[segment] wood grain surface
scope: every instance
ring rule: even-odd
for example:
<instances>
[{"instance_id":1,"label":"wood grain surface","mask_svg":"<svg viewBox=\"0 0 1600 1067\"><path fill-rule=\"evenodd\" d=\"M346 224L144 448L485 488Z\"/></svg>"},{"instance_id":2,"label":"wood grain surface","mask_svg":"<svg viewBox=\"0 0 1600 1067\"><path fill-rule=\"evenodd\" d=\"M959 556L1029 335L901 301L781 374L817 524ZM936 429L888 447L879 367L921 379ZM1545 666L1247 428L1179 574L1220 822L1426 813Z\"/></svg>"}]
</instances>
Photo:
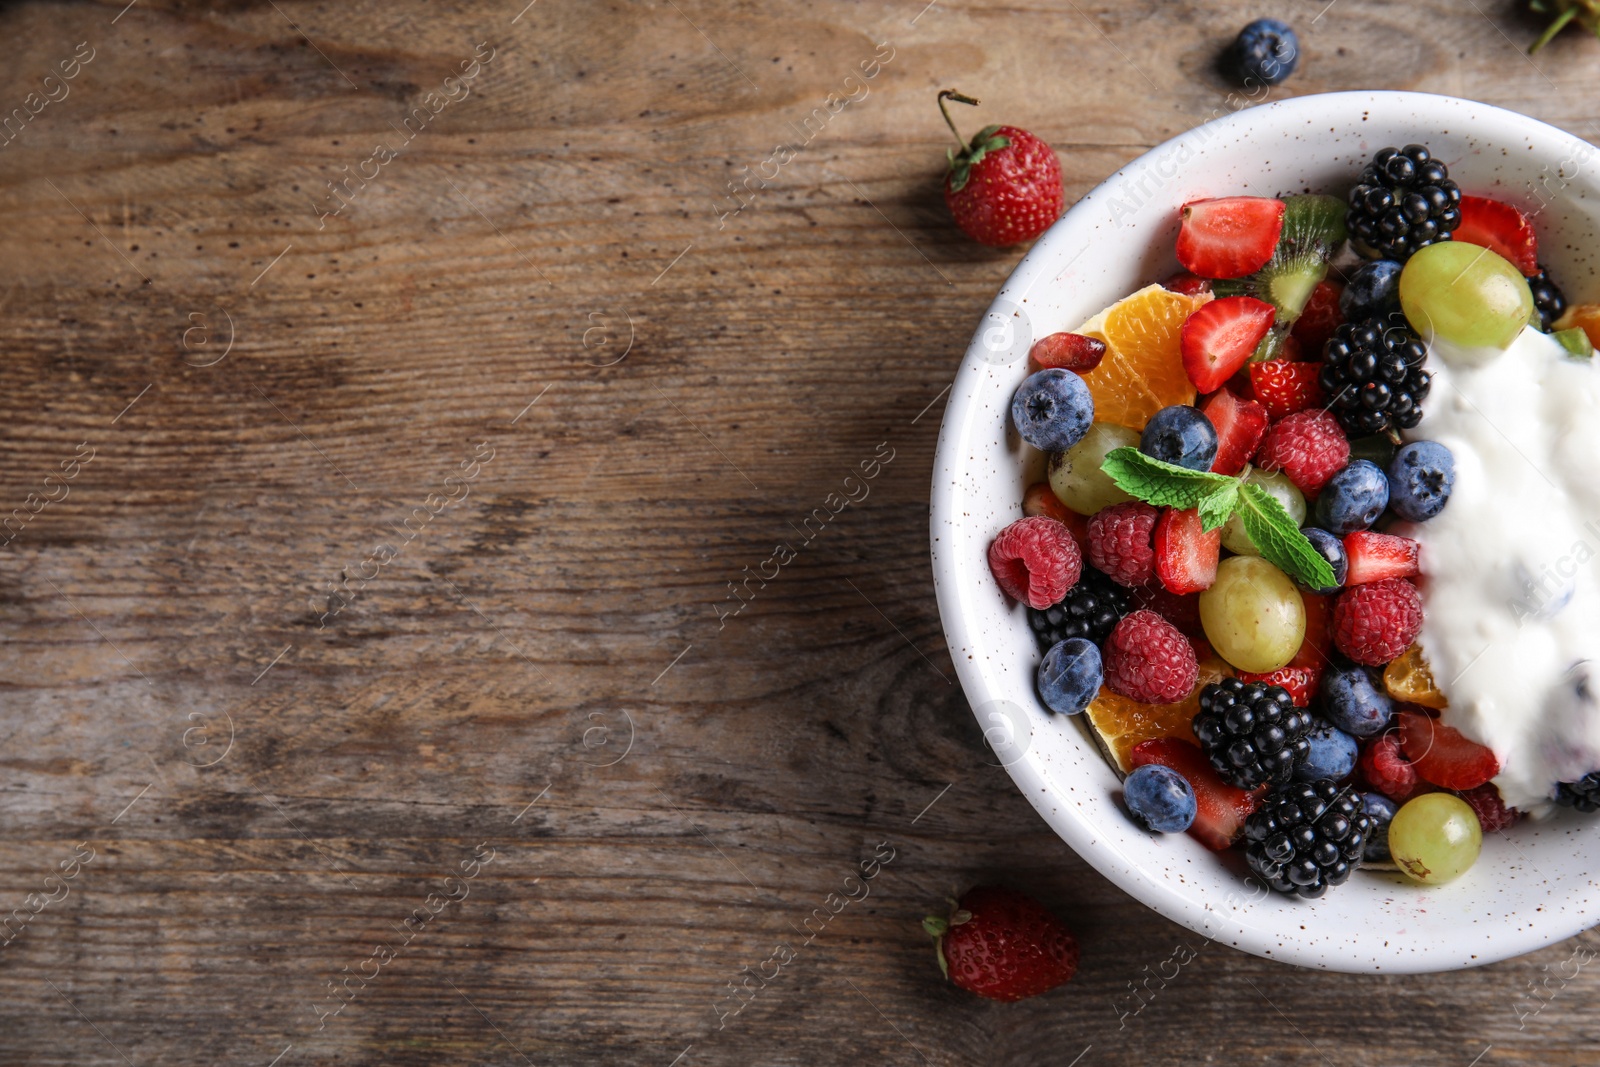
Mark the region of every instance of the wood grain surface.
<instances>
[{"instance_id":1,"label":"wood grain surface","mask_svg":"<svg viewBox=\"0 0 1600 1067\"><path fill-rule=\"evenodd\" d=\"M946 139L932 95L948 84L986 98L985 117L1030 127L1059 150L1070 200L1155 143L1242 104L1213 66L1218 49L1247 18L1274 13L1301 29L1303 70L1274 96L1382 86L1477 96L1599 139L1600 43L1572 31L1529 61L1537 23L1500 2L852 2L371 0L79 0L2 6L0 257L0 575L0 910L18 909L0 952L0 1064L297 1065L1123 1064L1550 1065L1600 1061L1600 980L1592 934L1510 962L1438 977L1353 977L1291 969L1206 943L1112 888L1048 830L984 750L945 651L929 575L926 502L943 396L978 315L1021 253L979 250L949 226L937 189ZM1017 1006L979 1002L942 983L916 923L946 892L996 879L1032 891L1077 927L1084 965L1070 987ZM869 493L820 526L806 517L875 457ZM838 906L846 878L877 858L868 896Z\"/></svg>"}]
</instances>

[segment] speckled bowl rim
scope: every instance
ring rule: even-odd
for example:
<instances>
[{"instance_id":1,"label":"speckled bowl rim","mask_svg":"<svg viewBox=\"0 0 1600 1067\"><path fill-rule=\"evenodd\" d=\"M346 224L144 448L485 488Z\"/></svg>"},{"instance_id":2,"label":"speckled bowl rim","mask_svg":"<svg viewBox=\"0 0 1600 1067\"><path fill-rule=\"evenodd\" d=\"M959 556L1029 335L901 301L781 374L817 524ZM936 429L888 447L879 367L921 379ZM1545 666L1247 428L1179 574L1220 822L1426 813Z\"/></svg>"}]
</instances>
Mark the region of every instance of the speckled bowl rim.
<instances>
[{"instance_id":1,"label":"speckled bowl rim","mask_svg":"<svg viewBox=\"0 0 1600 1067\"><path fill-rule=\"evenodd\" d=\"M1038 658L1022 609L1001 595L986 566L986 547L997 531L1017 517L1022 487L1040 477L1042 457L1019 445L1005 417L1010 395L1024 375L1031 338L1074 326L1113 300L1178 268L1170 250L1180 203L1202 196L1293 193L1322 180L1325 191L1342 192L1369 153L1388 143L1427 142L1469 191L1501 196L1531 209L1543 201L1541 256L1572 298L1600 301L1593 249L1600 246L1600 150L1555 127L1492 105L1430 94L1382 91L1321 94L1268 103L1207 122L1145 153L1078 201L1021 261L984 315L952 386L937 446L931 501L931 557L942 624L960 682L992 748L987 761L1005 765L1020 790L1064 841L1111 881L1160 914L1223 944L1295 965L1353 972L1432 972L1475 966L1521 954L1580 933L1598 921L1600 896L1583 851L1600 852L1600 823L1565 814L1490 837L1474 870L1447 887L1416 887L1391 874L1361 872L1317 902L1282 898L1251 884L1237 854L1214 854L1182 834L1160 839L1135 827L1119 807L1119 782L1080 723L1048 714L1034 695L1032 676ZM1537 193L1528 175L1551 165L1560 175L1555 198ZM1550 240L1555 233L1590 235L1585 247Z\"/></svg>"}]
</instances>

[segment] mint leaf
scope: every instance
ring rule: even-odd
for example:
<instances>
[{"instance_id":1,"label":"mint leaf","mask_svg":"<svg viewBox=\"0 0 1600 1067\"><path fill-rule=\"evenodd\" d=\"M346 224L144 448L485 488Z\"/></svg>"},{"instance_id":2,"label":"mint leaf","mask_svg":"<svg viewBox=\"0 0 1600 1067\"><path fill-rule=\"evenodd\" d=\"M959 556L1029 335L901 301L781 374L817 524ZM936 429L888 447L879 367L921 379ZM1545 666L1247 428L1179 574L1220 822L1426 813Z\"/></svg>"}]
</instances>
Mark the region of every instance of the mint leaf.
<instances>
[{"instance_id":1,"label":"mint leaf","mask_svg":"<svg viewBox=\"0 0 1600 1067\"><path fill-rule=\"evenodd\" d=\"M1111 450L1100 467L1115 484L1129 494L1154 506L1187 509L1198 508L1205 499L1218 491L1236 487L1238 480L1220 474L1191 470L1151 458L1130 445Z\"/></svg>"},{"instance_id":2,"label":"mint leaf","mask_svg":"<svg viewBox=\"0 0 1600 1067\"><path fill-rule=\"evenodd\" d=\"M1328 588L1336 583L1331 565L1318 553L1275 497L1258 484L1242 483L1239 489L1238 511L1246 533L1265 559L1293 578L1312 588Z\"/></svg>"},{"instance_id":3,"label":"mint leaf","mask_svg":"<svg viewBox=\"0 0 1600 1067\"><path fill-rule=\"evenodd\" d=\"M1199 501L1198 510L1203 532L1209 532L1221 526L1227 521L1238 505L1239 499L1239 485L1230 479L1231 484L1217 487Z\"/></svg>"}]
</instances>

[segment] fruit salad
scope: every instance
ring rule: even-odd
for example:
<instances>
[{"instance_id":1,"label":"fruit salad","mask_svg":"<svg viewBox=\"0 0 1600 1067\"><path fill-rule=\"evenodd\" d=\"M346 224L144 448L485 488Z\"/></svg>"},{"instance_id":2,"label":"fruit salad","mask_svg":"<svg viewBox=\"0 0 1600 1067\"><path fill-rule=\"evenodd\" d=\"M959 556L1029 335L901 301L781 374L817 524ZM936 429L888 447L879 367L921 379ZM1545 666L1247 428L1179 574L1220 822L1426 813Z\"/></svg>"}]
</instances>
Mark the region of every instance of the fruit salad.
<instances>
[{"instance_id":1,"label":"fruit salad","mask_svg":"<svg viewBox=\"0 0 1600 1067\"><path fill-rule=\"evenodd\" d=\"M1048 711L1083 723L1120 776L1127 815L1153 833L1186 832L1214 851L1241 847L1249 867L1274 891L1315 899L1363 866L1397 870L1416 884L1447 883L1473 866L1484 835L1564 806L1586 813L1600 808L1600 687L1589 675L1600 654L1600 483L1591 472L1600 447L1599 305L1570 305L1540 261L1536 219L1497 199L1465 194L1424 145L1379 150L1342 195L1220 196L1183 205L1175 255L1184 272L1126 296L1073 330L1037 339L1010 414L1025 444L1048 453L1048 480L1027 487L1018 519L995 536L987 557L999 589L1022 606L1040 653L1037 693Z\"/></svg>"}]
</instances>

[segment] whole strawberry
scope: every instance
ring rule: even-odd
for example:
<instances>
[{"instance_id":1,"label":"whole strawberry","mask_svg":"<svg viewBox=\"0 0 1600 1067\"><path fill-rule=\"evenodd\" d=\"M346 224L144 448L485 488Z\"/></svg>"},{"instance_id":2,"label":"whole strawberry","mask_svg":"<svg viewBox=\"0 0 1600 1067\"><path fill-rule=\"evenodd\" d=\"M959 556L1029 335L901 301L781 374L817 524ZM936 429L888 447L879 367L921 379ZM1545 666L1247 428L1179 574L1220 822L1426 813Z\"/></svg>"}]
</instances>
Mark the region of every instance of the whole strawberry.
<instances>
[{"instance_id":1,"label":"whole strawberry","mask_svg":"<svg viewBox=\"0 0 1600 1067\"><path fill-rule=\"evenodd\" d=\"M938 97L941 112L962 147L948 152L949 167L944 182L944 198L958 226L977 241L990 246L1005 246L1035 239L1059 217L1065 204L1060 164L1050 146L1030 133L1012 126L989 125L978 132L969 143L963 142L944 105L947 99L975 106L980 102L951 90L942 90Z\"/></svg>"},{"instance_id":2,"label":"whole strawberry","mask_svg":"<svg viewBox=\"0 0 1600 1067\"><path fill-rule=\"evenodd\" d=\"M1074 936L1058 918L1027 896L1008 888L983 886L968 890L947 919L931 916L923 921L924 930L935 938L940 968L956 986L985 998L1009 1002L1035 996L1071 980L1077 968L1079 949Z\"/></svg>"}]
</instances>

